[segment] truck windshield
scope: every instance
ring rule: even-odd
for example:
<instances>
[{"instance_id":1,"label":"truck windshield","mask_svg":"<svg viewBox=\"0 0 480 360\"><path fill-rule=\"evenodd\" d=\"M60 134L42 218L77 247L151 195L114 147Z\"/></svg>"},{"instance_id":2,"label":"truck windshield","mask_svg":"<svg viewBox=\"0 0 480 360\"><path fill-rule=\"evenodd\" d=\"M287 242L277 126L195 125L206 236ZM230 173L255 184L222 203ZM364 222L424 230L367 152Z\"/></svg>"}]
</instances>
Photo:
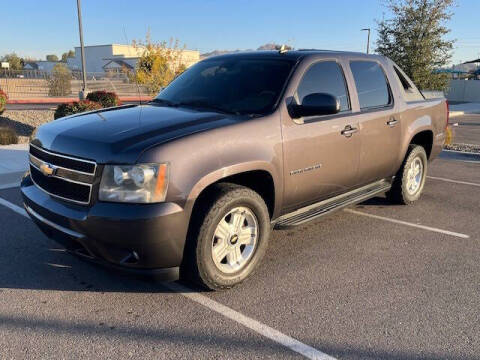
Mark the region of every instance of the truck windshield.
<instances>
[{"instance_id":1,"label":"truck windshield","mask_svg":"<svg viewBox=\"0 0 480 360\"><path fill-rule=\"evenodd\" d=\"M194 65L173 81L164 89L159 94L153 101L166 106L190 106L204 109L236 114L258 114L262 115L272 111L280 95L295 62L287 59L230 59L217 59L207 60Z\"/></svg>"}]
</instances>

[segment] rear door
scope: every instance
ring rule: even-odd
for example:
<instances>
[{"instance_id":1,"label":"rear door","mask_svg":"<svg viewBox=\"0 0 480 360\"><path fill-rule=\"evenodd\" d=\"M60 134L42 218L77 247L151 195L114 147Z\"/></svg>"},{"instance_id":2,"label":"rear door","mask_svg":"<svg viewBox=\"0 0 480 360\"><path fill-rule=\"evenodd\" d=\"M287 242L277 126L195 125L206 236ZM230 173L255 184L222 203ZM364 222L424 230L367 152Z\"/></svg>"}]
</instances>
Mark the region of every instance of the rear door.
<instances>
[{"instance_id":1,"label":"rear door","mask_svg":"<svg viewBox=\"0 0 480 360\"><path fill-rule=\"evenodd\" d=\"M292 97L297 104L301 104L304 97L313 93L328 93L335 96L340 100L341 108L340 113L333 115L305 117L301 119L292 119L286 111L282 119L282 131L284 143L284 169L285 191L284 200L286 208L294 208L311 203L334 194L345 192L352 188L357 181L357 176L360 142L357 120L352 117L351 104L343 67L337 58L312 61L298 70L299 75L291 93ZM344 129L354 129L346 133Z\"/></svg>"},{"instance_id":2,"label":"rear door","mask_svg":"<svg viewBox=\"0 0 480 360\"><path fill-rule=\"evenodd\" d=\"M359 132L361 141L358 180L360 185L391 176L395 174L401 145L401 120L394 101L394 97L383 65L377 60L350 60L350 67L356 89L360 113L357 117L359 124Z\"/></svg>"}]
</instances>

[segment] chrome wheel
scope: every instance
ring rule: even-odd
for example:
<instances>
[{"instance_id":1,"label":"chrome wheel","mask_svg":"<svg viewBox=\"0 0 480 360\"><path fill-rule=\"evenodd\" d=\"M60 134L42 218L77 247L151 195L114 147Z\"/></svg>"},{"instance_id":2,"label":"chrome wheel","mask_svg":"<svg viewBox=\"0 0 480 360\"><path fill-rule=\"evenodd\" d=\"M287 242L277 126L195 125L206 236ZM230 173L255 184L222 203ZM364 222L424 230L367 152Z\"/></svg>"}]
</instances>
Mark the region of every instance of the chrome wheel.
<instances>
[{"instance_id":1,"label":"chrome wheel","mask_svg":"<svg viewBox=\"0 0 480 360\"><path fill-rule=\"evenodd\" d=\"M224 216L217 226L212 241L212 258L217 268L224 273L233 273L238 271L246 265L252 256L256 247L258 238L258 220L251 210L245 207L236 207Z\"/></svg>"},{"instance_id":2,"label":"chrome wheel","mask_svg":"<svg viewBox=\"0 0 480 360\"><path fill-rule=\"evenodd\" d=\"M415 157L411 163L407 173L407 187L406 185L407 190L410 195L414 195L418 191L421 186L423 178L423 162L419 157Z\"/></svg>"}]
</instances>

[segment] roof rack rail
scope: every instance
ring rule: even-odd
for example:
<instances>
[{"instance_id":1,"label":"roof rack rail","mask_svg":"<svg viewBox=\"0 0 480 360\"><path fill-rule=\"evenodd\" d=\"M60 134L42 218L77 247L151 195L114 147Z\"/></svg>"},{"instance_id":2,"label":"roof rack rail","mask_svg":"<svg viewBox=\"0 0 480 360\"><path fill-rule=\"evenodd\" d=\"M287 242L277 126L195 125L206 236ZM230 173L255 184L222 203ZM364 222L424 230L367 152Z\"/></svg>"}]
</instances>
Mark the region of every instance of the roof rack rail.
<instances>
[{"instance_id":1,"label":"roof rack rail","mask_svg":"<svg viewBox=\"0 0 480 360\"><path fill-rule=\"evenodd\" d=\"M283 54L288 52L288 49L284 43L280 48L279 51L280 54Z\"/></svg>"}]
</instances>

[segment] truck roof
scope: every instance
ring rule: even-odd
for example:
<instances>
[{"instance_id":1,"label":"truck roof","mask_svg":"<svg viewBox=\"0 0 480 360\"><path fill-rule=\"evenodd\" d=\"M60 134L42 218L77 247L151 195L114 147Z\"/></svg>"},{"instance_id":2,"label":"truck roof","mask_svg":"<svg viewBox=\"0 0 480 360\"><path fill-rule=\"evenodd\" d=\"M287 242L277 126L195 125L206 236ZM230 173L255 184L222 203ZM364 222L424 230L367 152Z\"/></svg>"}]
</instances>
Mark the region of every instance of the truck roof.
<instances>
[{"instance_id":1,"label":"truck roof","mask_svg":"<svg viewBox=\"0 0 480 360\"><path fill-rule=\"evenodd\" d=\"M345 58L353 57L357 58L361 57L368 58L384 58L384 56L368 54L357 52L353 52L333 50L305 49L300 49L298 50L290 50L282 52L275 50L244 51L219 55L206 58L205 60L217 59L236 58L284 58L293 60L297 60L305 57L322 55L329 56L347 57Z\"/></svg>"}]
</instances>

